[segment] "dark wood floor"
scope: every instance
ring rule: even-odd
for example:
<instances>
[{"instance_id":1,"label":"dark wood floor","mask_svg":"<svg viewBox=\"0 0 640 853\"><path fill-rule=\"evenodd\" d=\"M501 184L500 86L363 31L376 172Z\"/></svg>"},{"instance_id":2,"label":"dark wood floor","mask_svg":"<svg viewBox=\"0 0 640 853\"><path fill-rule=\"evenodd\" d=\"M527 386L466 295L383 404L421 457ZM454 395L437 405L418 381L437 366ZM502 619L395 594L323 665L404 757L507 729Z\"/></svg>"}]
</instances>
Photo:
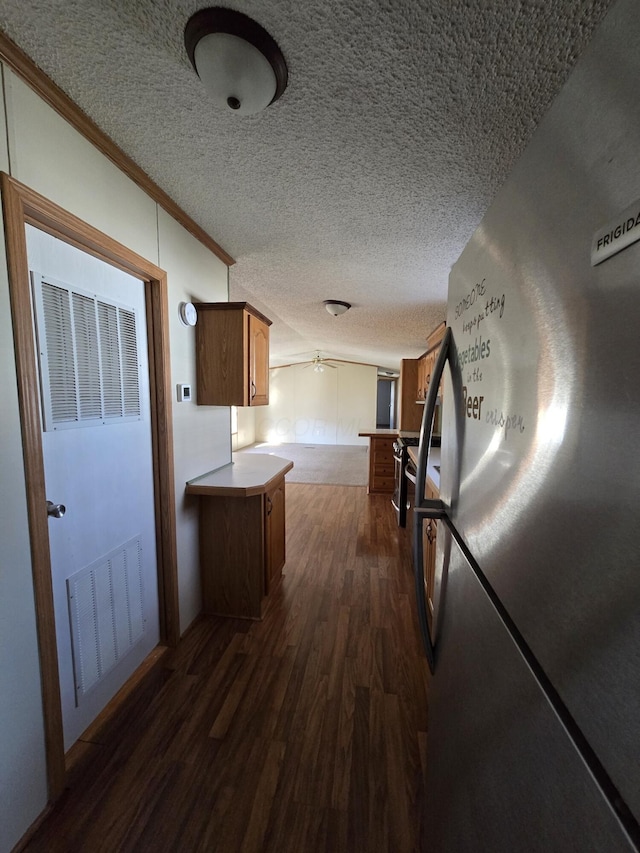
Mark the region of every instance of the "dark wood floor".
<instances>
[{"instance_id":1,"label":"dark wood floor","mask_svg":"<svg viewBox=\"0 0 640 853\"><path fill-rule=\"evenodd\" d=\"M424 776L426 737L426 666L417 630L408 532L397 529L388 496L367 496L364 487L287 485L287 561L283 580L262 623L202 617L188 632L181 643L133 694L115 719L101 730L70 777L68 791L26 849L30 851L225 851L275 851L279 853L425 851Z\"/></svg>"}]
</instances>

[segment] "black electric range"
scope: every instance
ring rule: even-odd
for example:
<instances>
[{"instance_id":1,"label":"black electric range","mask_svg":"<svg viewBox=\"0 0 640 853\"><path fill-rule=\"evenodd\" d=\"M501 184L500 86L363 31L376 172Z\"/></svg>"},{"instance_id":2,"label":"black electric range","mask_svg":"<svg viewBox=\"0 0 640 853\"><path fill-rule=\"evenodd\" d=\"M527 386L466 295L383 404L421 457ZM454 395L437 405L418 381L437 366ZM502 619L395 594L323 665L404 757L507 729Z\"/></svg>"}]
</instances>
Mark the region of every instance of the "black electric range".
<instances>
[{"instance_id":1,"label":"black electric range","mask_svg":"<svg viewBox=\"0 0 640 853\"><path fill-rule=\"evenodd\" d=\"M416 436L398 436L393 443L394 465L394 471L395 479L392 503L396 512L397 522L400 527L406 527L406 523L408 504L408 493L406 473L406 468L408 461L408 454L407 450L409 446L418 446L420 439Z\"/></svg>"},{"instance_id":2,"label":"black electric range","mask_svg":"<svg viewBox=\"0 0 640 853\"><path fill-rule=\"evenodd\" d=\"M392 503L396 512L397 522L400 527L406 527L407 511L410 505L408 490L408 480L415 484L415 467L408 456L408 447L419 447L419 436L405 436L399 435L393 443L394 465L395 482ZM431 446L440 446L440 435L434 435L431 441Z\"/></svg>"}]
</instances>

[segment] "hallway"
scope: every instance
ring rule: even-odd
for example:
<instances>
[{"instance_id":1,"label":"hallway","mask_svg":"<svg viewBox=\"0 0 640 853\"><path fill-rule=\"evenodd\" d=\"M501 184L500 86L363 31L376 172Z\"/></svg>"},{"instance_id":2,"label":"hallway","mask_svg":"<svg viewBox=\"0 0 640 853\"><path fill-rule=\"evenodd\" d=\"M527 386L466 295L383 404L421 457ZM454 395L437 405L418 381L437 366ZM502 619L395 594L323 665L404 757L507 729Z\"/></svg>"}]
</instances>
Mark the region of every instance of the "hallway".
<instances>
[{"instance_id":1,"label":"hallway","mask_svg":"<svg viewBox=\"0 0 640 853\"><path fill-rule=\"evenodd\" d=\"M119 715L82 748L85 754L69 777L69 790L25 849L29 851L92 851L240 851L392 853L424 850L424 759L426 748L426 668L415 615L409 532L397 528L388 496L367 496L365 488L288 484L287 489L287 560L282 581L262 622L202 617L191 627L177 649L168 654L131 697Z\"/></svg>"}]
</instances>

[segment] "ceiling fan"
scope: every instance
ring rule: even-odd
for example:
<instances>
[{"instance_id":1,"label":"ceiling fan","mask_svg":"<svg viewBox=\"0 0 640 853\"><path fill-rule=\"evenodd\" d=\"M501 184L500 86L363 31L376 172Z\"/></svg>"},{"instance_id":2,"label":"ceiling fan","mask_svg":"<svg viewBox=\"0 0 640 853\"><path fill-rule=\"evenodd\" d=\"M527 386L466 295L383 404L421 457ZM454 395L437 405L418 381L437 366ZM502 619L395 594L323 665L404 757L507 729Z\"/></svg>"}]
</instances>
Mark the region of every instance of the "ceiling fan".
<instances>
[{"instance_id":1,"label":"ceiling fan","mask_svg":"<svg viewBox=\"0 0 640 853\"><path fill-rule=\"evenodd\" d=\"M317 351L315 356L311 360L303 369L306 369L310 367L313 367L314 372L323 372L326 366L336 370L338 365L330 363L329 359L322 358L319 351Z\"/></svg>"}]
</instances>

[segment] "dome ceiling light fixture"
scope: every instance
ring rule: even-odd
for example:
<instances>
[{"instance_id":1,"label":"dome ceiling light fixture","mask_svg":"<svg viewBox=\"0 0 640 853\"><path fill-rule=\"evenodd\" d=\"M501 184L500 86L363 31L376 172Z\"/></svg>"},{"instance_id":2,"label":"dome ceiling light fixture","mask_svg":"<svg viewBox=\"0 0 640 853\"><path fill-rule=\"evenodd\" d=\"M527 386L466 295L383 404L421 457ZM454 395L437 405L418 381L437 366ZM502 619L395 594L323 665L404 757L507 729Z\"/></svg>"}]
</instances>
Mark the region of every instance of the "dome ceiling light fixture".
<instances>
[{"instance_id":1,"label":"dome ceiling light fixture","mask_svg":"<svg viewBox=\"0 0 640 853\"><path fill-rule=\"evenodd\" d=\"M347 302L336 300L324 300L323 303L328 313L335 317L345 313L351 308L351 304Z\"/></svg>"},{"instance_id":2,"label":"dome ceiling light fixture","mask_svg":"<svg viewBox=\"0 0 640 853\"><path fill-rule=\"evenodd\" d=\"M284 92L288 79L287 66L283 55L273 38L256 22L242 13L222 7L210 7L195 13L186 24L184 36L186 50L192 65L218 108L242 115L250 115L259 112L278 99Z\"/></svg>"}]
</instances>

